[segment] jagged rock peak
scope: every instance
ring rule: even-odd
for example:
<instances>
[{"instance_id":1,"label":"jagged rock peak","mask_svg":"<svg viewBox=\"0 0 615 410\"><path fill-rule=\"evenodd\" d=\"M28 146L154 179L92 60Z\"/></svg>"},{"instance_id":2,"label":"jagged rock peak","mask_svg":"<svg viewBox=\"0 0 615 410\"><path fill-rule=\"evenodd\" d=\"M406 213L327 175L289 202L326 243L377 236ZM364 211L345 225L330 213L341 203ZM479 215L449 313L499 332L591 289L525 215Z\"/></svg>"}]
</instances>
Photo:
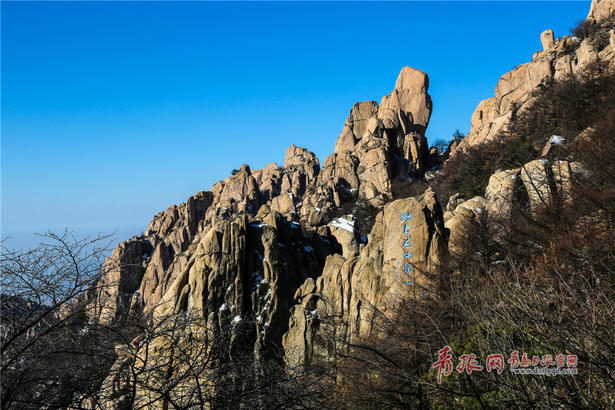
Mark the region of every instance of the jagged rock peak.
<instances>
[{"instance_id":1,"label":"jagged rock peak","mask_svg":"<svg viewBox=\"0 0 615 410\"><path fill-rule=\"evenodd\" d=\"M352 108L349 115L346 120L342 132L335 145L334 153L340 153L346 150L353 151L357 142L361 140L368 127L367 126L370 119L375 118L378 112L378 103L375 101L356 102Z\"/></svg>"},{"instance_id":2,"label":"jagged rock peak","mask_svg":"<svg viewBox=\"0 0 615 410\"><path fill-rule=\"evenodd\" d=\"M543 45L543 50L547 51L552 49L555 46L554 33L552 29L548 29L548 30L543 31L540 36L542 47Z\"/></svg>"},{"instance_id":3,"label":"jagged rock peak","mask_svg":"<svg viewBox=\"0 0 615 410\"><path fill-rule=\"evenodd\" d=\"M285 156L284 167L287 167L299 165L304 165L310 162L318 163L319 162L315 154L305 148L297 146L293 144L288 147Z\"/></svg>"},{"instance_id":4,"label":"jagged rock peak","mask_svg":"<svg viewBox=\"0 0 615 410\"><path fill-rule=\"evenodd\" d=\"M254 217L262 206L267 206L272 212L282 214L287 220L300 221L311 227L324 227L335 210L359 200L368 200L372 205L381 206L393 197L393 180L408 181L410 177L421 177L427 160L427 143L424 134L431 112L431 99L427 93L429 81L425 73L414 68L403 67L392 92L383 98L381 106L375 101L365 101L354 104L345 122L342 134L336 143L335 152L325 160L322 171L317 156L305 148L292 145L286 150L283 168L273 162L262 169L253 170L245 163L227 178L213 185L211 192L201 192L189 198L185 204L175 205L153 218L142 240L143 245L132 253L121 247L116 252L116 259L140 267L132 270L120 269L105 277L107 289L93 296L93 304L111 320L128 311L151 312L191 260L199 244L212 228L239 215ZM356 252L358 244L350 237L345 254L351 255Z\"/></svg>"},{"instance_id":5,"label":"jagged rock peak","mask_svg":"<svg viewBox=\"0 0 615 410\"><path fill-rule=\"evenodd\" d=\"M429 86L429 79L426 73L420 70L407 66L402 68L395 85L395 89L400 90L420 90L424 93L426 93Z\"/></svg>"},{"instance_id":6,"label":"jagged rock peak","mask_svg":"<svg viewBox=\"0 0 615 410\"><path fill-rule=\"evenodd\" d=\"M340 153L346 150L351 151L356 149L360 141L370 136L381 136L384 129L396 131L388 134L400 134L395 139L399 140L399 148L402 149L404 136L415 133L423 138L432 112L432 101L428 93L429 81L427 74L420 70L405 65L400 72L396 81L394 90L389 94L383 97L380 105L375 101L367 101L355 103L344 125L342 132L335 145L335 153Z\"/></svg>"},{"instance_id":7,"label":"jagged rock peak","mask_svg":"<svg viewBox=\"0 0 615 410\"><path fill-rule=\"evenodd\" d=\"M432 103L431 98L428 93L429 81L427 74L420 70L405 65L402 69L397 79L394 90L388 95L383 97L380 107L379 116L387 125L386 119L390 120L390 124L393 125L397 122L395 118L391 118L391 114L401 111L410 121L414 125L413 129L406 129L407 122L403 117L399 117L404 132L408 133L412 131L417 131L423 134L429 122L432 110Z\"/></svg>"}]
</instances>

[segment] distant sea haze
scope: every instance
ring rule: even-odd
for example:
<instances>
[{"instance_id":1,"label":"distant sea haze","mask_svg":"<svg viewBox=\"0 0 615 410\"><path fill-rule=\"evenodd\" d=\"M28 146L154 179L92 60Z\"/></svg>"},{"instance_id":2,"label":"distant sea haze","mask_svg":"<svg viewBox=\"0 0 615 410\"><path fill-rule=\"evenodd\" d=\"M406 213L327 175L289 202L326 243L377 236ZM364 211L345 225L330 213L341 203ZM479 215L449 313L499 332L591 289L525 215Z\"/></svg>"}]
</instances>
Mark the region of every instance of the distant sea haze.
<instances>
[{"instance_id":1,"label":"distant sea haze","mask_svg":"<svg viewBox=\"0 0 615 410\"><path fill-rule=\"evenodd\" d=\"M72 233L77 240L83 239L87 237L94 238L99 235L111 235L111 237L98 244L98 246L109 245L109 254L118 242L124 241L136 235L142 234L146 230L147 225L142 226L136 226L104 229L79 227L74 229L66 228L57 228L40 231L36 231L31 229L2 229L1 236L3 246L12 249L33 249L40 245L46 239L36 234L44 234L48 232L59 234L64 233L65 229Z\"/></svg>"}]
</instances>

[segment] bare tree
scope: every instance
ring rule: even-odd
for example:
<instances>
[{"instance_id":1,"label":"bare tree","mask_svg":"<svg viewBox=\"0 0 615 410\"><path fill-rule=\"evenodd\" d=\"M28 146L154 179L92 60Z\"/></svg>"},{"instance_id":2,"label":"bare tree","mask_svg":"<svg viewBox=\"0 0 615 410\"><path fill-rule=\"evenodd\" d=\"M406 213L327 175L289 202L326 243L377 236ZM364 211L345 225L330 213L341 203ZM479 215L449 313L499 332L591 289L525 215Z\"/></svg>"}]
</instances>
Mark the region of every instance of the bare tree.
<instances>
[{"instance_id":1,"label":"bare tree","mask_svg":"<svg viewBox=\"0 0 615 410\"><path fill-rule=\"evenodd\" d=\"M94 238L77 239L67 231L60 235L52 233L41 235L42 244L33 250L11 250L2 245L0 312L0 329L2 384L2 408L38 408L42 406L63 406L71 400L75 390L92 389L98 378L93 376L109 365L111 357L104 354L103 344L91 337L85 324L85 313L82 298L86 289L94 287L103 271L103 261L108 249L106 242L109 236L98 236Z\"/></svg>"},{"instance_id":2,"label":"bare tree","mask_svg":"<svg viewBox=\"0 0 615 410\"><path fill-rule=\"evenodd\" d=\"M508 206L512 212L505 218L484 212L463 232L464 246L452 261L451 271L442 271L443 285L437 292L438 297L416 303L410 298L402 298L385 313L372 307L373 332L370 336L347 344L338 363L340 390L335 402L340 407L365 408L501 408L613 408L615 404L615 377L611 367L615 357L615 215L614 207L615 151L612 136L615 129L615 111L611 111L585 140L570 148L582 166L577 174L569 173L567 179L555 179L531 207L514 196ZM524 357L555 360L558 355L575 357L578 362L578 373L573 375L519 375L510 370L515 363L512 355L516 350L520 364ZM455 369L438 384L431 365L438 357L438 350L449 345ZM470 374L457 371L460 355L474 353L484 369ZM502 373L485 371L486 359L491 354L503 354L505 369ZM528 189L536 189L546 182L541 173L529 173ZM566 163L554 162L556 167Z\"/></svg>"},{"instance_id":3,"label":"bare tree","mask_svg":"<svg viewBox=\"0 0 615 410\"><path fill-rule=\"evenodd\" d=\"M258 358L251 349L242 346L236 349L230 348L240 339L251 340L253 330L247 320L236 326L219 330L206 321L204 311L195 309L162 316L155 315L146 320L125 321L121 331L124 342L116 347L118 358L102 385L99 393L92 395L83 395L72 404L76 408L107 408L144 409L156 407L175 409L246 408L262 409L305 408L322 408L322 402L327 396L324 392L326 380L306 374L303 369L286 367L282 360ZM124 337L133 332L139 335L130 341Z\"/></svg>"}]
</instances>

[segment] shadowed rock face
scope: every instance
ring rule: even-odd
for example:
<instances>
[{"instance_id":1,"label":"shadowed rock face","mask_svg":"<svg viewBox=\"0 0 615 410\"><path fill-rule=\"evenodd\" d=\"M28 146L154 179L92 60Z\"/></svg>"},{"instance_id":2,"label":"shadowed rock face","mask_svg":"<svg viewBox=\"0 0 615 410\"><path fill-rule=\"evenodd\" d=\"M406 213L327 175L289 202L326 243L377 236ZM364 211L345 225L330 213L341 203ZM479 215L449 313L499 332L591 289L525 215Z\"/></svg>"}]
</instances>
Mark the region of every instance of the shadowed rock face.
<instances>
[{"instance_id":1,"label":"shadowed rock face","mask_svg":"<svg viewBox=\"0 0 615 410\"><path fill-rule=\"evenodd\" d=\"M491 235L494 240L500 242L505 237L514 218L514 209L526 209L535 214L543 207L547 205L555 198L568 202L572 200L573 187L586 172L580 163L561 160L551 162L542 158L528 162L519 168L499 171L491 175L483 197L478 196L466 201L459 198L459 194L452 196L444 216L445 223L449 236L448 242L449 256L458 260L464 257L461 251L467 248L468 237L479 225L483 216L488 215Z\"/></svg>"},{"instance_id":2,"label":"shadowed rock face","mask_svg":"<svg viewBox=\"0 0 615 410\"><path fill-rule=\"evenodd\" d=\"M223 221L209 231L201 241L185 269L180 273L154 311L154 316L162 316L194 310L200 311L207 320L207 325L215 329L243 326L255 327L256 337L253 347L258 354L280 344L282 335L286 329L293 293L308 277L317 277L321 271L326 257L335 247L335 240L314 235L310 238L304 235L301 229L282 218L279 213L263 213L264 221L248 222L245 216Z\"/></svg>"}]
</instances>

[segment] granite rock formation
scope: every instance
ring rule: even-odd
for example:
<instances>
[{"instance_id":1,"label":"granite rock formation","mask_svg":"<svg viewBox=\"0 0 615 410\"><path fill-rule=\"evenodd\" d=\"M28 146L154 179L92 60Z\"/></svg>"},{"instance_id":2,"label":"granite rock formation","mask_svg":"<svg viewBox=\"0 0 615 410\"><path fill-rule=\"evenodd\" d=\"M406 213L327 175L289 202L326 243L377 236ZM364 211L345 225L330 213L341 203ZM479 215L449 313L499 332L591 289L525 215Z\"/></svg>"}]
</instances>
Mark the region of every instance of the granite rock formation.
<instances>
[{"instance_id":1,"label":"granite rock formation","mask_svg":"<svg viewBox=\"0 0 615 410\"><path fill-rule=\"evenodd\" d=\"M332 153L322 163L307 149L290 145L282 167L275 163L254 171L246 163L224 181L155 216L144 233L118 245L107 263L115 265L86 296L91 320L113 321L132 313L152 318L199 315L207 332L231 334L222 347L231 361L238 348L250 354L256 362L282 352L287 363L303 365L314 360L333 361L346 343L371 333L370 307L388 313L396 299L412 291L414 298L428 295L437 284L440 269L450 266L449 261L458 256L469 231L487 214L504 225L510 220L520 191L524 194L533 213L555 196L568 197L577 174L584 172L578 163L565 160L536 159L518 168L500 170L491 175L484 194L467 200L452 194L444 211L431 187L416 196L398 195L394 187L432 180L431 169L438 151L429 150L425 134L432 110L428 76L418 69L403 67L391 93L376 101L354 103ZM588 63L615 59L615 36L609 44L598 47L588 39L570 37L556 39L549 29L539 37L544 48L528 62L503 75L496 86L495 96L480 102L471 119L472 127L469 135L451 150L451 154L495 139L518 111L532 103L532 93L547 82L579 74ZM594 0L588 19L598 24L613 14L613 0ZM373 209L374 222L366 232L358 232L357 208ZM121 392L121 380L110 374L106 395L117 397ZM117 369L127 365L130 358L118 352ZM336 343L318 343L326 336ZM164 350L163 340L154 344Z\"/></svg>"}]
</instances>

